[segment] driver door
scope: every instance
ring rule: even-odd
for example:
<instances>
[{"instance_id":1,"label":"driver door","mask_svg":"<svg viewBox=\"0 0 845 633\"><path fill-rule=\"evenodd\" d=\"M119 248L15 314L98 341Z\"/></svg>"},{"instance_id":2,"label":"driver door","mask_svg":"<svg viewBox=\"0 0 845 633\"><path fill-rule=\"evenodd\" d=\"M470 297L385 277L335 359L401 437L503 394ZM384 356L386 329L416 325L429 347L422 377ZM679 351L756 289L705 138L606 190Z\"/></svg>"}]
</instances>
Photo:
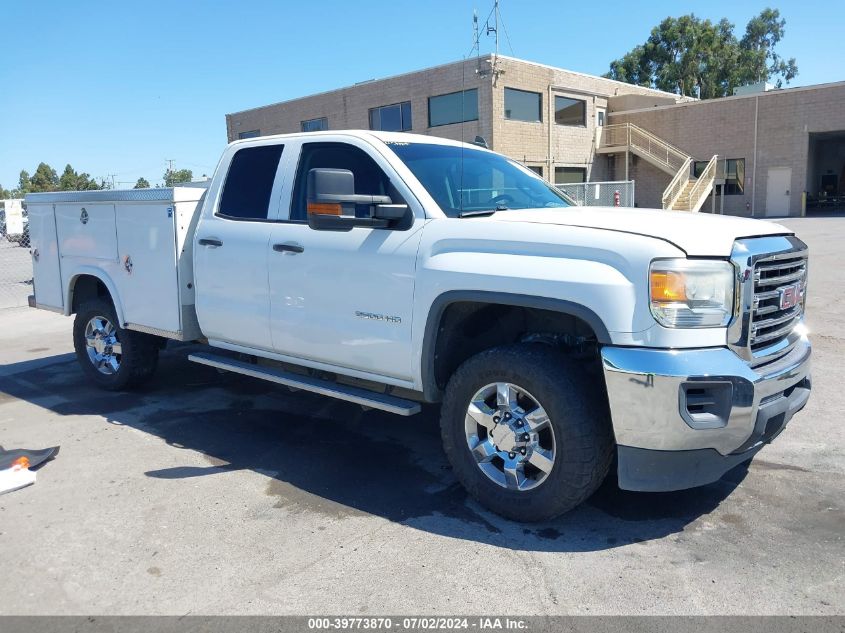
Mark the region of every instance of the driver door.
<instances>
[{"instance_id":1,"label":"driver door","mask_svg":"<svg viewBox=\"0 0 845 633\"><path fill-rule=\"evenodd\" d=\"M411 356L411 332L417 250L425 220L422 208L382 155L363 141L348 138L341 142L302 142L296 168L286 180L290 203L287 220L272 224L269 255L270 325L275 352L286 356L309 361L316 366L325 365L408 381L412 379ZM389 195L394 203L408 203L414 212L414 222L404 230L357 227L344 231L314 230L307 225L306 180L308 171L315 168L349 169L355 176L355 194Z\"/></svg>"}]
</instances>

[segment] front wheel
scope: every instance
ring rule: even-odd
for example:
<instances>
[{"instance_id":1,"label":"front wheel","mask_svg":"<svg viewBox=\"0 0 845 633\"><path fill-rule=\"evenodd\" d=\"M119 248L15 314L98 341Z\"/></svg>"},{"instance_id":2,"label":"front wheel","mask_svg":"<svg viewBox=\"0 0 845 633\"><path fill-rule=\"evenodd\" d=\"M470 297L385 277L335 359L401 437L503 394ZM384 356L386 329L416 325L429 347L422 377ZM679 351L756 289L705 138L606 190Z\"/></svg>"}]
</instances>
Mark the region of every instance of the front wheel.
<instances>
[{"instance_id":1,"label":"front wheel","mask_svg":"<svg viewBox=\"0 0 845 633\"><path fill-rule=\"evenodd\" d=\"M607 405L600 386L589 383L582 368L553 349L535 344L523 344L493 348L470 358L457 370L448 383L442 409L441 430L445 450L457 478L477 501L497 514L519 521L539 521L554 517L570 510L588 498L606 477L613 455L613 438Z\"/></svg>"},{"instance_id":2,"label":"front wheel","mask_svg":"<svg viewBox=\"0 0 845 633\"><path fill-rule=\"evenodd\" d=\"M85 303L79 310L74 320L73 337L77 359L86 375L102 388L109 390L120 390L139 385L150 378L156 369L158 356L158 342L153 336L120 328L112 303L102 298Z\"/></svg>"}]
</instances>

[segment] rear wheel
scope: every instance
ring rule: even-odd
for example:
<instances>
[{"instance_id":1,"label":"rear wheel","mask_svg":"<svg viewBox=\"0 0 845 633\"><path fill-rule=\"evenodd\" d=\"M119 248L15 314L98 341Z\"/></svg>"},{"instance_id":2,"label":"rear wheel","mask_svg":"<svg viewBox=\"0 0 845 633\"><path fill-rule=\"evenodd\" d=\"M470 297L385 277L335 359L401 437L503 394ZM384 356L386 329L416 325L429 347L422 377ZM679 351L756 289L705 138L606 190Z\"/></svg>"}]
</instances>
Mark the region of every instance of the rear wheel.
<instances>
[{"instance_id":1,"label":"rear wheel","mask_svg":"<svg viewBox=\"0 0 845 633\"><path fill-rule=\"evenodd\" d=\"M601 388L584 379L584 368L551 348L534 344L504 346L483 352L467 360L450 379L443 402L441 429L445 450L457 477L474 498L497 514L519 521L537 521L552 518L577 506L595 491L607 475L613 454L613 442L608 409Z\"/></svg>"},{"instance_id":2,"label":"rear wheel","mask_svg":"<svg viewBox=\"0 0 845 633\"><path fill-rule=\"evenodd\" d=\"M98 299L85 303L77 312L74 323L74 345L78 361L86 375L102 388L110 390L119 390L139 385L151 377L157 365L158 353L158 342L155 337L141 333L124 329L120 327L112 305L109 301Z\"/></svg>"}]
</instances>

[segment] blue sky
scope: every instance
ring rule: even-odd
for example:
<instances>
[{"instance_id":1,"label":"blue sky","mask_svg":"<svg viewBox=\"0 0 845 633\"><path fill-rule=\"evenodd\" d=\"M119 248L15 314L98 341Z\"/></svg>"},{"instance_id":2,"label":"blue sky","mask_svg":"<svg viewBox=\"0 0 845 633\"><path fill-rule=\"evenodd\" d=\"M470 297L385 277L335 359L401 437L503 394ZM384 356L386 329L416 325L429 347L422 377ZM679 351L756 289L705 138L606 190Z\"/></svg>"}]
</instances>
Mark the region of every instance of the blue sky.
<instances>
[{"instance_id":1,"label":"blue sky","mask_svg":"<svg viewBox=\"0 0 845 633\"><path fill-rule=\"evenodd\" d=\"M493 0L432 0L409 2L376 0L304 2L283 1L131 2L88 2L3 0L0 69L0 183L8 189L16 185L21 168L31 172L44 160L60 172L67 163L98 178L114 173L118 186L131 186L140 175L155 183L160 180L169 158L177 167L210 174L226 142L224 114L462 58L471 48L471 16L475 7L483 21ZM689 12L693 6L664 1L580 3L557 0L501 0L502 13L514 56L588 73L602 74L610 62L647 38L650 28L666 16ZM845 3L813 0L759 2L711 0L693 10L698 15L716 20L724 16L736 24L740 35L748 19L766 6L778 7L787 21L786 36L779 46L781 55L797 57L800 73L793 86L844 80L841 48ZM492 38L482 38L482 52L492 49ZM500 52L511 55L507 40L501 37Z\"/></svg>"}]
</instances>

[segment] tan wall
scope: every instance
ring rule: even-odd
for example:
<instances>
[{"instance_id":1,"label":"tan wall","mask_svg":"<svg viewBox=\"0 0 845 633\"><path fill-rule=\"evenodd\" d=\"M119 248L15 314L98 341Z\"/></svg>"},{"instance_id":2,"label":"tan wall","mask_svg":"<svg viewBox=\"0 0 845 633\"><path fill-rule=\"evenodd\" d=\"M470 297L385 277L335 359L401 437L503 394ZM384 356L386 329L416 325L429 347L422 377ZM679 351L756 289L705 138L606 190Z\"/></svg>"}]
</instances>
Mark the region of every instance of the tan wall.
<instances>
[{"instance_id":1,"label":"tan wall","mask_svg":"<svg viewBox=\"0 0 845 633\"><path fill-rule=\"evenodd\" d=\"M412 105L412 133L430 134L457 140L461 139L472 140L478 135L490 138L490 82L480 79L476 72L477 60L470 60L438 67L420 72L365 83L342 89L227 115L228 141L236 140L239 133L257 129L263 135L299 132L303 120L327 116L329 129L369 129L369 108L409 101ZM428 127L428 97L459 91L463 89L479 89L479 121L435 127Z\"/></svg>"},{"instance_id":2,"label":"tan wall","mask_svg":"<svg viewBox=\"0 0 845 633\"><path fill-rule=\"evenodd\" d=\"M614 96L608 98L608 107L610 112L615 112L659 106L672 105L680 101L695 101L691 98L682 98L677 96L653 95L626 94L622 95Z\"/></svg>"},{"instance_id":3,"label":"tan wall","mask_svg":"<svg viewBox=\"0 0 845 633\"><path fill-rule=\"evenodd\" d=\"M596 107L606 107L608 97L628 93L651 99L667 99L666 93L505 57L498 57L497 73L491 73L491 60L489 56L455 63L246 111L227 115L228 140L237 140L239 133L258 129L262 135L298 132L302 120L327 116L329 129L369 129L368 112L370 108L410 100L412 104L412 132L449 138L471 140L480 135L486 139L490 147L526 164L542 167L545 178L554 179L554 166L584 167L592 180L608 178L605 160L600 160L594 165ZM435 127L428 127L428 97L457 91L466 88L479 89L479 121ZM504 120L504 86L542 93L543 121L538 123ZM562 126L554 124L553 96L557 94L585 100L587 104L586 125L582 127Z\"/></svg>"},{"instance_id":4,"label":"tan wall","mask_svg":"<svg viewBox=\"0 0 845 633\"><path fill-rule=\"evenodd\" d=\"M744 100L700 102L688 105L653 109L632 114L611 114L610 124L630 122L644 128L698 160L708 160L716 153L722 158L745 158L747 178L753 169L753 128L754 106L753 100ZM639 159L631 168L631 176L636 182L637 204L642 207L661 207L662 191L673 177ZM746 178L745 195L725 196L725 213L742 214L751 199L751 186Z\"/></svg>"},{"instance_id":5,"label":"tan wall","mask_svg":"<svg viewBox=\"0 0 845 633\"><path fill-rule=\"evenodd\" d=\"M493 136L495 140L493 149L528 164L545 165L544 173L548 179L553 180L555 166L564 166L586 168L588 180L604 180L610 176L604 160L595 161L596 119L596 108L607 109L608 99L627 92L651 100L674 100L665 93L610 80L523 61L499 57L500 72L493 88ZM536 92L542 94L543 122L532 122L509 120L504 118L504 91L505 87ZM558 95L586 101L586 126L559 126L554 120L554 98Z\"/></svg>"},{"instance_id":6,"label":"tan wall","mask_svg":"<svg viewBox=\"0 0 845 633\"><path fill-rule=\"evenodd\" d=\"M845 130L845 84L831 84L811 88L774 91L754 96L704 101L634 112L612 113L610 124L633 122L700 160L707 160L716 153L722 158L745 158L745 194L725 196L724 209L727 214L748 215L747 207L753 207L757 217L766 215L766 193L768 170L773 167L791 167L790 215L800 214L802 192L809 186L807 180L809 133ZM632 176L636 181L637 201L640 206L659 206L660 200L653 185L654 174L652 166L644 167L644 160L631 169ZM757 153L755 166L755 106L757 110L756 144ZM706 209L711 208L709 199L705 204Z\"/></svg>"}]
</instances>

